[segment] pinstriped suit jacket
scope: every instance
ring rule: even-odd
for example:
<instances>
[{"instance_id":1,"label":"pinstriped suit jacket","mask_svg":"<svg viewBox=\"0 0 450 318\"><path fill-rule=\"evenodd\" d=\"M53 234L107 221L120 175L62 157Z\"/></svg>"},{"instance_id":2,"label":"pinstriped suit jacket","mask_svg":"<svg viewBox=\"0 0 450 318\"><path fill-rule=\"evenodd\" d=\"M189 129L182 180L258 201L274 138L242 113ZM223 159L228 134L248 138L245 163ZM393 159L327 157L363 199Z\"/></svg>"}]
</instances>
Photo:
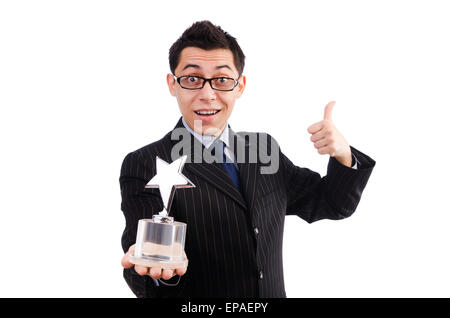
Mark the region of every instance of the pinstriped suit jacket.
<instances>
[{"instance_id":1,"label":"pinstriped suit jacket","mask_svg":"<svg viewBox=\"0 0 450 318\"><path fill-rule=\"evenodd\" d=\"M189 260L188 269L177 287L156 286L149 276L140 276L132 269L124 269L124 278L137 297L286 297L284 285L282 257L282 246L285 215L297 215L309 223L322 219L341 219L350 216L355 210L375 164L374 160L352 147L352 152L359 161L358 171L342 165L334 158L330 157L326 176L321 178L319 174L308 169L295 166L278 148L273 147L275 140L269 138L266 153L274 149L279 152L279 170L273 174L261 174L260 169L264 164L259 160L255 163L249 163L248 155L246 163L238 163L242 192L237 191L221 163L194 163L194 153L180 153L192 159L184 165L183 174L197 186L193 188L177 190L170 213L178 221L187 223L187 229L185 250ZM128 154L123 161L120 177L122 201L121 208L125 216L126 226L122 236L122 245L124 252L136 241L138 219L148 218L162 210L163 206L158 189L144 189L145 185L156 174L154 157L158 156L168 162L172 162L171 155L172 148L179 140L172 140L170 131L162 139ZM246 150L252 147L250 138L243 138L247 133L234 133L230 128L230 138L234 138L236 146L241 142ZM191 135L192 150L196 142L204 149L200 142ZM180 118L175 128L185 129ZM261 133L253 133L260 139Z\"/></svg>"}]
</instances>

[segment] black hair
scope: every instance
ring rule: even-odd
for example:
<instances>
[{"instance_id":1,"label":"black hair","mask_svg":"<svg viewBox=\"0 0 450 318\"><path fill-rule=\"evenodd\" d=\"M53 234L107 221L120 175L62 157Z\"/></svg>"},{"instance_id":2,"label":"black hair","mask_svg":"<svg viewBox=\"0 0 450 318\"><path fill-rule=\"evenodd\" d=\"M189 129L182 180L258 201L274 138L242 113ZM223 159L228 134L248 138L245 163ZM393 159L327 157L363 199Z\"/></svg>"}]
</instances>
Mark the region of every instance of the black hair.
<instances>
[{"instance_id":1,"label":"black hair","mask_svg":"<svg viewBox=\"0 0 450 318\"><path fill-rule=\"evenodd\" d=\"M169 51L169 63L172 74L175 74L175 70L178 65L181 52L185 47L197 47L205 50L222 49L228 49L232 51L235 66L240 76L242 75L245 63L245 56L236 39L225 31L223 31L221 27L213 25L209 20L194 22L189 28L185 30L181 36L174 42Z\"/></svg>"}]
</instances>

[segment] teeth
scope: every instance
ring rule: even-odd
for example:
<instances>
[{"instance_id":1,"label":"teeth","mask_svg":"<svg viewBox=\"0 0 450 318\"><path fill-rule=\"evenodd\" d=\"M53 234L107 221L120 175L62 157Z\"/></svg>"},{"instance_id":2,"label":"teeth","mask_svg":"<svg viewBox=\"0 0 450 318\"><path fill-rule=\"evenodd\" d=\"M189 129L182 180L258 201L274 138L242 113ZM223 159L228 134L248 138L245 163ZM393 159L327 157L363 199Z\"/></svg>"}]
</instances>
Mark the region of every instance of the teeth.
<instances>
[{"instance_id":1,"label":"teeth","mask_svg":"<svg viewBox=\"0 0 450 318\"><path fill-rule=\"evenodd\" d=\"M218 111L219 110L215 110L211 111L196 111L197 114L202 115L212 115L217 113Z\"/></svg>"}]
</instances>

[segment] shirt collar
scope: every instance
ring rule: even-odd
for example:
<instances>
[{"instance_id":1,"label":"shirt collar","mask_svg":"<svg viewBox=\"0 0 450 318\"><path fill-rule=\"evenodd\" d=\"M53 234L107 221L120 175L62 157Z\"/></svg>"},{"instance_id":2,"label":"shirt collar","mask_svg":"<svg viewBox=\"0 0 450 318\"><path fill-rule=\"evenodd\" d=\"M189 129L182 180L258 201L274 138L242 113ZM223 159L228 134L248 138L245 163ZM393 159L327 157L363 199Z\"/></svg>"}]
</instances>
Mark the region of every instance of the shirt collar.
<instances>
[{"instance_id":1,"label":"shirt collar","mask_svg":"<svg viewBox=\"0 0 450 318\"><path fill-rule=\"evenodd\" d=\"M228 148L229 144L229 131L228 122L225 127L225 128L220 136L218 137L213 136L209 135L201 135L194 131L188 126L183 117L182 118L182 122L185 128L198 140L207 148L208 148L218 139L225 143L225 144Z\"/></svg>"}]
</instances>

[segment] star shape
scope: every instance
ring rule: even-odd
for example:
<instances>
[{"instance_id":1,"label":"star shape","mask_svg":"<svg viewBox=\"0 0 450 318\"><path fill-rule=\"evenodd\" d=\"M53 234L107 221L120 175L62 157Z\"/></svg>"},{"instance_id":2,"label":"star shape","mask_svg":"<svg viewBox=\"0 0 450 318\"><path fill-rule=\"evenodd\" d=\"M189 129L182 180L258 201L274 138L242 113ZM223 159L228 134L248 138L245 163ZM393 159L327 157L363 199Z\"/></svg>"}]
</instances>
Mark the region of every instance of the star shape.
<instances>
[{"instance_id":1,"label":"star shape","mask_svg":"<svg viewBox=\"0 0 450 318\"><path fill-rule=\"evenodd\" d=\"M163 202L164 208L159 214L163 216L167 216L170 210L175 190L179 188L190 188L195 186L192 182L181 173L187 158L186 155L175 160L170 164L157 156L156 157L156 174L147 184L144 188L159 188Z\"/></svg>"}]
</instances>

